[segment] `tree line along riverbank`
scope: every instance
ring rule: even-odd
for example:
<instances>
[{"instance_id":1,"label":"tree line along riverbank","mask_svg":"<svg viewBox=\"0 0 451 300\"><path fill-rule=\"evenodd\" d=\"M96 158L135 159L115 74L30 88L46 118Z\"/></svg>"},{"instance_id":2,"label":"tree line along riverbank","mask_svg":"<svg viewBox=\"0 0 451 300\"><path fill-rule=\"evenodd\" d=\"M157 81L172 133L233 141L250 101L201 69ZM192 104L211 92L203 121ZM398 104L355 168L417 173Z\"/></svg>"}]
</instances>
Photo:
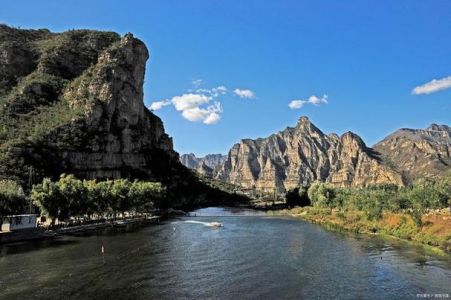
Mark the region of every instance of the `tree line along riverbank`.
<instances>
[{"instance_id":1,"label":"tree line along riverbank","mask_svg":"<svg viewBox=\"0 0 451 300\"><path fill-rule=\"evenodd\" d=\"M322 225L331 229L351 231L357 233L384 234L437 247L451 253L451 175L446 176L435 180L421 180L408 187L399 187L392 185L384 185L361 188L334 188L326 183L314 182L310 187L298 188L289 191L286 196L287 208L274 210L267 212L273 215L289 215Z\"/></svg>"},{"instance_id":2,"label":"tree line along riverbank","mask_svg":"<svg viewBox=\"0 0 451 300\"><path fill-rule=\"evenodd\" d=\"M165 201L166 189L161 183L157 182L142 181L122 179L101 181L91 180L80 180L71 175L63 174L57 182L46 178L39 184L34 185L30 193L26 195L20 186L12 181L6 180L0 181L0 216L26 211L34 206L44 218L50 219L50 226L55 225L56 220L89 224L93 221L109 219L114 219L125 214L131 216L143 213L147 213L160 206L162 201Z\"/></svg>"},{"instance_id":3,"label":"tree line along riverbank","mask_svg":"<svg viewBox=\"0 0 451 300\"><path fill-rule=\"evenodd\" d=\"M41 216L41 221L45 223L47 227L55 228L56 223L60 227L84 224L88 225L102 221L107 221L140 216L147 216L156 214L164 216L180 213L179 209L188 210L200 207L227 205L231 206L248 201L245 196L233 194L199 181L183 179L165 183L139 180L119 179L99 181L95 180L81 180L70 174L62 174L58 180L46 178L40 183L33 185L31 189L25 191L15 180L0 180L0 220L4 216L35 212Z\"/></svg>"},{"instance_id":4,"label":"tree line along riverbank","mask_svg":"<svg viewBox=\"0 0 451 300\"><path fill-rule=\"evenodd\" d=\"M281 211L279 202L276 211L271 205L267 207L271 214L291 215L332 228L360 233L385 234L408 240L412 240L438 247L449 252L451 248L451 175L434 180L421 180L408 187L399 187L392 185L371 186L363 188L337 188L322 182L314 182L308 187L301 187L288 191ZM64 223L89 223L96 220L115 219L119 216L132 216L150 212L171 205L166 187L162 183L122 179L102 181L90 180L80 180L71 175L62 175L58 181L44 179L42 183L34 185L27 195L17 183L7 180L0 181L0 216L27 210L31 203L37 208L41 215L48 219L51 226L58 220ZM204 202L204 205L228 205L223 203Z\"/></svg>"}]
</instances>

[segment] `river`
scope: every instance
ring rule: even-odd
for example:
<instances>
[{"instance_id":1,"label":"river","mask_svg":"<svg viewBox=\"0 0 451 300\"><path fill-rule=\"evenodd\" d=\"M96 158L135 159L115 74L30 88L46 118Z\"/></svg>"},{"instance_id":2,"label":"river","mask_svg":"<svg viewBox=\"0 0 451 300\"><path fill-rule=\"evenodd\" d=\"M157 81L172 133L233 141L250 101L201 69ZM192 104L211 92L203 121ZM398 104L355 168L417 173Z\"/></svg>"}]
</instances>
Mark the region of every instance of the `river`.
<instances>
[{"instance_id":1,"label":"river","mask_svg":"<svg viewBox=\"0 0 451 300\"><path fill-rule=\"evenodd\" d=\"M326 230L319 226L289 218L267 217L255 211L220 208L207 208L194 212L196 217L185 217L166 221L161 224L134 229L111 230L93 235L80 237L66 236L53 241L0 245L0 299L203 299L207 298L234 299L405 299L417 298L417 294L441 295L451 297L451 255L436 255L425 247L402 241L362 235L343 234ZM208 222L222 222L223 228L210 227ZM103 245L105 253L100 252Z\"/></svg>"}]
</instances>

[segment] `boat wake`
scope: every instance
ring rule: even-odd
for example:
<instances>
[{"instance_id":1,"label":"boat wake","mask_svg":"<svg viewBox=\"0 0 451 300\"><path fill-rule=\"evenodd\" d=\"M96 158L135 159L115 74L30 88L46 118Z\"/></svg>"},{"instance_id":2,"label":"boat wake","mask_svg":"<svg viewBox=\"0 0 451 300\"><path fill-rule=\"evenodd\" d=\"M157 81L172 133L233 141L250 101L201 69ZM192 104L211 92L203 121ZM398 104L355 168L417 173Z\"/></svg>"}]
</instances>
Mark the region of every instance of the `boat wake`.
<instances>
[{"instance_id":1,"label":"boat wake","mask_svg":"<svg viewBox=\"0 0 451 300\"><path fill-rule=\"evenodd\" d=\"M183 221L183 223L202 224L200 225L202 225L215 228L222 227L223 227L223 224L218 222L206 222L190 220L186 220L188 221Z\"/></svg>"}]
</instances>

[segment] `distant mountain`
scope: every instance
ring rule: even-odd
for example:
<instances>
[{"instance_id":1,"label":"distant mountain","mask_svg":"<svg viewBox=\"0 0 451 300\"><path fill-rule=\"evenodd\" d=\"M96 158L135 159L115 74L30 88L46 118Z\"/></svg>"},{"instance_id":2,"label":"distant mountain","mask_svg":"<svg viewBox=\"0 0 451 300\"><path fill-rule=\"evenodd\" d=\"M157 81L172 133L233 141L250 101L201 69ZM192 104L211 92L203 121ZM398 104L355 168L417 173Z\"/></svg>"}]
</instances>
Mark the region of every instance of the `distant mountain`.
<instances>
[{"instance_id":1,"label":"distant mountain","mask_svg":"<svg viewBox=\"0 0 451 300\"><path fill-rule=\"evenodd\" d=\"M199 165L198 165L196 169L195 169L198 174L211 178L213 178L216 171L212 168L208 166L207 165L205 162L201 161Z\"/></svg>"},{"instance_id":2,"label":"distant mountain","mask_svg":"<svg viewBox=\"0 0 451 300\"><path fill-rule=\"evenodd\" d=\"M220 154L209 154L203 157L198 158L192 153L186 154L181 155L180 160L182 164L191 169L202 170L201 173L205 172L209 172L207 168L211 169L211 174L214 174L212 172L225 162L227 156Z\"/></svg>"},{"instance_id":3,"label":"distant mountain","mask_svg":"<svg viewBox=\"0 0 451 300\"><path fill-rule=\"evenodd\" d=\"M374 145L374 150L380 153L383 160L400 172L404 174L407 179L414 180L418 178L439 176L451 171L451 127L444 125L431 124L427 129L410 129L406 128L400 129L391 134L381 141Z\"/></svg>"},{"instance_id":4,"label":"distant mountain","mask_svg":"<svg viewBox=\"0 0 451 300\"><path fill-rule=\"evenodd\" d=\"M310 122L307 117L301 117L294 128L288 127L284 130L265 138L253 139L245 139L234 145L228 153L228 157L215 176L217 178L247 188L254 188L265 191L272 192L276 189L279 193L301 185L306 185L316 180L328 182L336 186L352 186L357 187L375 184L389 184L404 185L401 174L389 166L382 164L372 149L368 148L359 136L351 132L347 132L340 137L335 134L325 134Z\"/></svg>"}]
</instances>

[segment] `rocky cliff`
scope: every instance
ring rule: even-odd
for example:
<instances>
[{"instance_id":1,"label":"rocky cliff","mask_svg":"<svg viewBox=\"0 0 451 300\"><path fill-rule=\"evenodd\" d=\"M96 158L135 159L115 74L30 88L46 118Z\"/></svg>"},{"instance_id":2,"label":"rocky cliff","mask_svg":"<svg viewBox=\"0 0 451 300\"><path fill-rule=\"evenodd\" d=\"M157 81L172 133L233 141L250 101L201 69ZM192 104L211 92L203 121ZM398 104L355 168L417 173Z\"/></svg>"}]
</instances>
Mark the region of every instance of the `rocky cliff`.
<instances>
[{"instance_id":1,"label":"rocky cliff","mask_svg":"<svg viewBox=\"0 0 451 300\"><path fill-rule=\"evenodd\" d=\"M75 30L62 33L52 33L47 30L22 30L0 25L0 176L24 179L32 166L36 177L50 176L54 177L64 172L75 174L83 178L148 178L166 176L172 166L178 166L178 154L173 151L172 141L165 132L162 121L145 107L143 101L143 84L146 62L149 56L146 46L131 34L121 37L115 33L84 30Z\"/></svg>"},{"instance_id":2,"label":"rocky cliff","mask_svg":"<svg viewBox=\"0 0 451 300\"><path fill-rule=\"evenodd\" d=\"M352 186L356 187L377 184L390 184L403 185L403 180L400 174L391 168L381 163L371 149L367 148L362 140L355 133L347 132L340 137L335 134L325 134L312 124L307 117L301 117L294 128L289 127L278 133L268 137L254 140L246 139L233 146L229 152L228 157L217 174L216 178L247 188L254 188L269 192L276 190L280 192L302 185L307 185L316 180L328 182L336 186Z\"/></svg>"},{"instance_id":3,"label":"rocky cliff","mask_svg":"<svg viewBox=\"0 0 451 300\"><path fill-rule=\"evenodd\" d=\"M425 129L413 129L403 128L391 134L374 146L375 151L379 152L381 156L388 164L404 174L409 181L412 181L419 178L439 176L451 171L451 126L433 124Z\"/></svg>"},{"instance_id":4,"label":"rocky cliff","mask_svg":"<svg viewBox=\"0 0 451 300\"><path fill-rule=\"evenodd\" d=\"M180 160L182 164L191 169L194 169L203 168L202 165L204 165L209 168L214 170L215 169L219 166L223 164L227 157L227 156L220 154L209 154L203 157L197 157L192 153L188 154L184 154L180 156Z\"/></svg>"}]
</instances>

